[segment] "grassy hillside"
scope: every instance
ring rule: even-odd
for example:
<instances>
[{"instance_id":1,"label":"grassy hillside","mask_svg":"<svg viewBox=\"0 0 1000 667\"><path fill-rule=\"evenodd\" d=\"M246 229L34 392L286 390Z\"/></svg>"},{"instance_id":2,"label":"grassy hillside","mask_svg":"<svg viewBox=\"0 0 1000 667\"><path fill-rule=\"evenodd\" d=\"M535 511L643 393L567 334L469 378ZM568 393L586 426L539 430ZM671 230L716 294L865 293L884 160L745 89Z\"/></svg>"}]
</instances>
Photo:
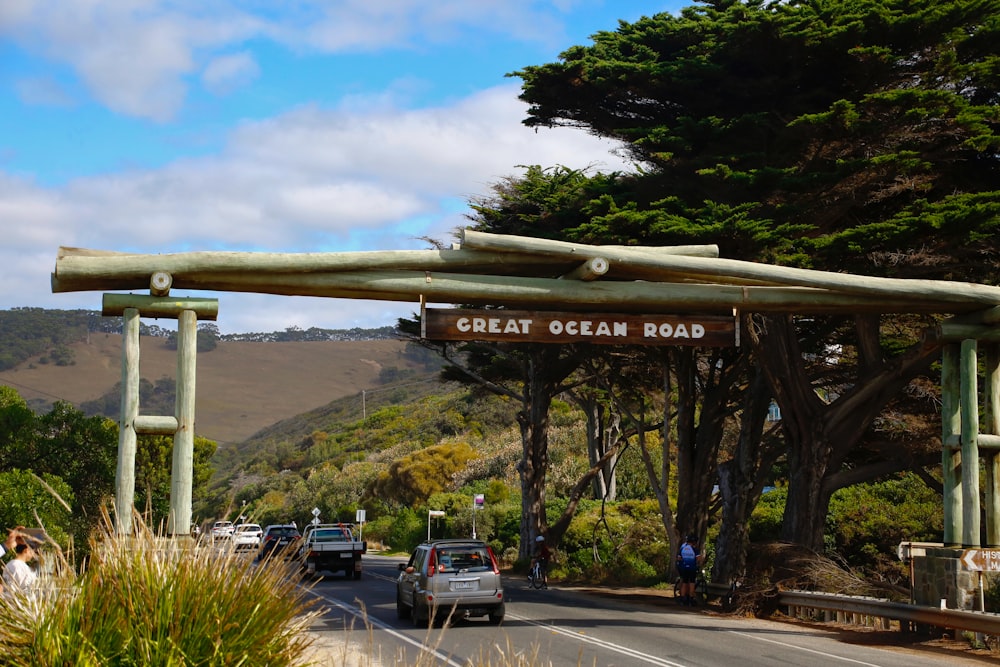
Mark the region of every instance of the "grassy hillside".
<instances>
[{"instance_id":1,"label":"grassy hillside","mask_svg":"<svg viewBox=\"0 0 1000 667\"><path fill-rule=\"evenodd\" d=\"M420 355L411 354L406 343L400 340L263 342L219 342L215 349L197 354L196 433L224 444L243 442L260 430L338 399L378 388L387 382L398 383L416 375L424 378L428 372ZM72 362L62 365L50 362L45 353L37 354L0 373L0 382L16 389L37 412L45 411L57 399L79 406L88 401L97 401L113 390L121 377L122 339L118 334L92 333L87 339L67 344ZM142 337L140 352L140 375L154 384L159 380L176 377L176 352L167 348L164 338Z\"/></svg>"}]
</instances>

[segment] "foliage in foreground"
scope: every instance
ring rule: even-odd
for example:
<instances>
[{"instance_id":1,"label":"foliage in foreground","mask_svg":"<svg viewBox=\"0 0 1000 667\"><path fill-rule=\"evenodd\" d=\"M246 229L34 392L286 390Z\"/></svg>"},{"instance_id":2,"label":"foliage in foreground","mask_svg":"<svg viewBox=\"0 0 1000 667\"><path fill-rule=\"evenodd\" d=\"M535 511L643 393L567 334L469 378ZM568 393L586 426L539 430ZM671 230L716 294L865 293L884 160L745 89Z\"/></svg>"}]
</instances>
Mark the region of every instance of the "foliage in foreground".
<instances>
[{"instance_id":1,"label":"foliage in foreground","mask_svg":"<svg viewBox=\"0 0 1000 667\"><path fill-rule=\"evenodd\" d=\"M299 665L312 640L305 631L315 615L306 591L277 562L255 566L250 559L237 553L159 537L141 527L130 537L116 537L108 526L91 544L91 557L80 575L75 575L61 554L46 544L43 557L57 562L54 573L40 579L41 585L33 594L0 602L0 665L36 666L49 665Z\"/></svg>"}]
</instances>

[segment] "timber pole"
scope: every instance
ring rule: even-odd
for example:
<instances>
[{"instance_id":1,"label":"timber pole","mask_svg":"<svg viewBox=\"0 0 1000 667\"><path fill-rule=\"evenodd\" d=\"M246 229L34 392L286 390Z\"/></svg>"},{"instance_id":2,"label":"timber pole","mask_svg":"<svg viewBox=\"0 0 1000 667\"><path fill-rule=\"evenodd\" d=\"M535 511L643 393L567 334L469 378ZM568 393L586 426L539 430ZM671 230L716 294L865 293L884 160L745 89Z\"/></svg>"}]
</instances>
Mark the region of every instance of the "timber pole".
<instances>
[{"instance_id":1,"label":"timber pole","mask_svg":"<svg viewBox=\"0 0 1000 667\"><path fill-rule=\"evenodd\" d=\"M120 536L131 534L135 487L135 463L137 444L137 436L134 426L139 410L139 322L139 311L134 308L126 308L123 315L123 337L119 439L116 475L115 514L116 533Z\"/></svg>"},{"instance_id":2,"label":"timber pole","mask_svg":"<svg viewBox=\"0 0 1000 667\"><path fill-rule=\"evenodd\" d=\"M217 299L171 298L165 294L158 296L104 294L102 315L123 315L122 385L115 495L115 527L118 535L131 534L135 492L135 464L138 435L172 435L174 440L171 474L170 510L167 519L167 533L175 537L190 534L192 514L193 470L197 336L198 317L215 320L218 312ZM142 316L177 318L178 324L178 345L175 410L170 416L139 415L139 329ZM151 283L170 284L170 275L152 279Z\"/></svg>"},{"instance_id":3,"label":"timber pole","mask_svg":"<svg viewBox=\"0 0 1000 667\"><path fill-rule=\"evenodd\" d=\"M943 346L941 379L942 393L942 455L943 511L944 545L952 547L960 546L962 533L962 500L961 469L962 453L959 445L961 429L959 370L959 343L950 343Z\"/></svg>"},{"instance_id":4,"label":"timber pole","mask_svg":"<svg viewBox=\"0 0 1000 667\"><path fill-rule=\"evenodd\" d=\"M977 547L981 545L980 530L980 493L978 439L979 431L977 341L971 339L961 342L960 358L961 442L962 522L962 546L967 547Z\"/></svg>"},{"instance_id":5,"label":"timber pole","mask_svg":"<svg viewBox=\"0 0 1000 667\"><path fill-rule=\"evenodd\" d=\"M985 478L986 488L985 499L986 547L1000 547L1000 487L1000 453L995 449L987 449L984 455ZM985 386L984 424L988 433L994 436L1000 435L1000 345L994 343L986 346L986 354L985 367L986 371Z\"/></svg>"},{"instance_id":6,"label":"timber pole","mask_svg":"<svg viewBox=\"0 0 1000 667\"><path fill-rule=\"evenodd\" d=\"M170 536L189 535L191 527L193 472L193 455L195 404L195 380L197 341L197 319L193 310L183 310L178 317L177 385L175 404L177 427L174 437L171 483L171 495L167 531Z\"/></svg>"}]
</instances>

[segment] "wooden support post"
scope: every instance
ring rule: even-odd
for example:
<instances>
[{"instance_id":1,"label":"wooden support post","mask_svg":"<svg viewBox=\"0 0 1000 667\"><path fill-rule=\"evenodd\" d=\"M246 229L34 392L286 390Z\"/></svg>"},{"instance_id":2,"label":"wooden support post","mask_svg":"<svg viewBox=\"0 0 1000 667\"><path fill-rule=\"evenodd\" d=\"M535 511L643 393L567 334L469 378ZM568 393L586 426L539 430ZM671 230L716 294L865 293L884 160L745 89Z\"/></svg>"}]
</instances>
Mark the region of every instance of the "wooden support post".
<instances>
[{"instance_id":1,"label":"wooden support post","mask_svg":"<svg viewBox=\"0 0 1000 667\"><path fill-rule=\"evenodd\" d=\"M118 455L116 474L115 519L116 531L118 535L127 535L131 532L135 485L135 461L137 445L137 437L134 424L139 408L139 311L134 308L125 308L123 315L123 341Z\"/></svg>"},{"instance_id":2,"label":"wooden support post","mask_svg":"<svg viewBox=\"0 0 1000 667\"><path fill-rule=\"evenodd\" d=\"M178 327L177 387L175 409L177 428L174 437L174 446L172 468L170 511L167 528L169 535L176 536L190 534L192 506L194 420L195 412L195 381L197 338L197 320L194 310L184 310L178 316Z\"/></svg>"},{"instance_id":3,"label":"wooden support post","mask_svg":"<svg viewBox=\"0 0 1000 667\"><path fill-rule=\"evenodd\" d=\"M986 492L985 496L986 546L995 547L1000 546L1000 453L995 449L988 449L984 455ZM985 414L984 425L988 433L994 436L1000 435L1000 345L994 343L986 346L984 406Z\"/></svg>"},{"instance_id":4,"label":"wooden support post","mask_svg":"<svg viewBox=\"0 0 1000 667\"><path fill-rule=\"evenodd\" d=\"M953 547L960 546L962 531L962 517L961 450L947 445L952 439L960 439L961 424L960 420L959 387L959 344L948 344L943 347L941 379L942 387L942 441L944 445L942 451L943 510L944 545Z\"/></svg>"},{"instance_id":5,"label":"wooden support post","mask_svg":"<svg viewBox=\"0 0 1000 667\"><path fill-rule=\"evenodd\" d=\"M961 469L962 491L962 544L966 547L976 547L981 545L980 530L980 489L979 474L980 470L977 441L979 432L979 409L977 340L969 339L961 342L960 360L961 442L962 462Z\"/></svg>"}]
</instances>

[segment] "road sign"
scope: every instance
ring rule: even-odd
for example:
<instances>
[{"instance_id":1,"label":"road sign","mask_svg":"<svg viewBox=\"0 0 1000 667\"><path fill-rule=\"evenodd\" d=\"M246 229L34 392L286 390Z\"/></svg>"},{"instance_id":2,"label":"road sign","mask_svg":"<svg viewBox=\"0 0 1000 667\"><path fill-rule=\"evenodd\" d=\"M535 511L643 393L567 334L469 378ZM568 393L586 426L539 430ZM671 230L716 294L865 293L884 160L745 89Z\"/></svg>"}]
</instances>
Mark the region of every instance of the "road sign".
<instances>
[{"instance_id":1,"label":"road sign","mask_svg":"<svg viewBox=\"0 0 1000 667\"><path fill-rule=\"evenodd\" d=\"M360 524L366 522L366 510L362 509L356 509L356 523Z\"/></svg>"},{"instance_id":2,"label":"road sign","mask_svg":"<svg viewBox=\"0 0 1000 667\"><path fill-rule=\"evenodd\" d=\"M1000 550L992 549L965 549L960 559L967 569L975 571L1000 571Z\"/></svg>"}]
</instances>

